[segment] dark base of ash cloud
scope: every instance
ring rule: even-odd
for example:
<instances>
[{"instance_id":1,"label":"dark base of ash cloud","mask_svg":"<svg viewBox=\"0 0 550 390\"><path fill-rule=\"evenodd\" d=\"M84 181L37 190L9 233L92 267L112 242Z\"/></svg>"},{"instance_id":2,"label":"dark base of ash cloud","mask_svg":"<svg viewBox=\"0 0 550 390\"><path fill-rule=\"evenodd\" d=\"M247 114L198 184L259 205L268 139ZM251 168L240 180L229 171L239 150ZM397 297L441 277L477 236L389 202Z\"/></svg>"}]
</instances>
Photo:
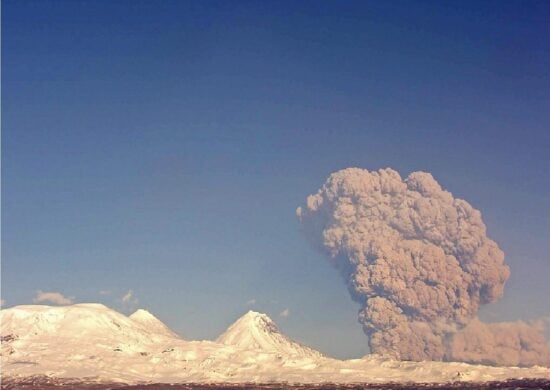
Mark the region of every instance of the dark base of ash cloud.
<instances>
[{"instance_id":1,"label":"dark base of ash cloud","mask_svg":"<svg viewBox=\"0 0 550 390\"><path fill-rule=\"evenodd\" d=\"M541 365L550 366L550 344L545 339L545 320L539 320L531 322L518 321L487 324L475 319L462 330L453 335L449 352L448 360L473 362L482 364L511 366L516 365L526 366Z\"/></svg>"},{"instance_id":2,"label":"dark base of ash cloud","mask_svg":"<svg viewBox=\"0 0 550 390\"><path fill-rule=\"evenodd\" d=\"M476 319L481 305L497 301L501 296L510 271L504 260L504 254L497 244L487 236L481 213L465 201L444 190L428 172L414 172L403 180L398 172L388 168L373 172L356 168L348 168L332 174L317 193L309 196L305 204L296 211L306 235L314 245L327 255L343 275L353 299L362 305L358 318L368 336L372 352L406 360L447 360L500 365L550 365L550 346L544 338L544 321L485 324Z\"/></svg>"}]
</instances>

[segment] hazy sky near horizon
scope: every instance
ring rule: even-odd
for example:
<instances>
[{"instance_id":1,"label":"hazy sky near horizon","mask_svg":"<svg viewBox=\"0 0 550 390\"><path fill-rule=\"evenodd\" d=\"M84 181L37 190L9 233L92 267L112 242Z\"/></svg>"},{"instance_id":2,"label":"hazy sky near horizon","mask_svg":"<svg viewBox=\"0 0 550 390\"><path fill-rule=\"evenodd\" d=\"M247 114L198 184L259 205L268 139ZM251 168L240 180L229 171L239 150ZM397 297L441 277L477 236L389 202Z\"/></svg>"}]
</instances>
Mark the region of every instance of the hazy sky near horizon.
<instances>
[{"instance_id":1,"label":"hazy sky near horizon","mask_svg":"<svg viewBox=\"0 0 550 390\"><path fill-rule=\"evenodd\" d=\"M8 306L32 303L38 292L59 292L77 302L101 302L126 313L145 307L186 338L213 338L248 308L269 313L286 334L335 357L359 357L369 350L357 318L358 305L352 302L342 280L321 254L315 253L301 233L294 212L307 195L316 191L330 173L351 165L372 170L391 166L405 176L416 170L429 171L449 191L481 210L490 235L505 252L512 274L501 302L481 309L485 321L527 319L550 315L550 175L550 3L543 1L438 2L434 1L289 2L238 1L2 1L2 298Z\"/></svg>"}]
</instances>

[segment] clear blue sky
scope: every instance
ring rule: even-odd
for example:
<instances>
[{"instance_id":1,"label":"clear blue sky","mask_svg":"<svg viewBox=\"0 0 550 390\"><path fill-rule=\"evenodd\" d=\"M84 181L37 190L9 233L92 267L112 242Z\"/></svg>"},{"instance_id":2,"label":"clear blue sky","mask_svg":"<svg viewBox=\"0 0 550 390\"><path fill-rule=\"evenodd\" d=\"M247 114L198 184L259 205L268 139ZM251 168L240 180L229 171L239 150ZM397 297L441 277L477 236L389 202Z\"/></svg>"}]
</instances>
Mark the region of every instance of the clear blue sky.
<instances>
[{"instance_id":1,"label":"clear blue sky","mask_svg":"<svg viewBox=\"0 0 550 390\"><path fill-rule=\"evenodd\" d=\"M304 240L295 217L295 208L334 171L351 165L373 170L390 166L405 175L416 170L431 171L443 186L481 210L491 236L505 250L512 273L503 301L482 310L484 320L528 319L550 314L550 175L550 3L546 1L342 1L27 1L3 0L2 7L2 296L8 306L32 302L37 290L61 292L79 302L101 302L127 313L140 306L148 309L187 338L213 338L249 307L270 314L287 334L336 357L357 357L369 351L356 316L357 310L337 272ZM131 288L139 302L124 305L119 299ZM278 316L287 307L291 314L286 318Z\"/></svg>"}]
</instances>

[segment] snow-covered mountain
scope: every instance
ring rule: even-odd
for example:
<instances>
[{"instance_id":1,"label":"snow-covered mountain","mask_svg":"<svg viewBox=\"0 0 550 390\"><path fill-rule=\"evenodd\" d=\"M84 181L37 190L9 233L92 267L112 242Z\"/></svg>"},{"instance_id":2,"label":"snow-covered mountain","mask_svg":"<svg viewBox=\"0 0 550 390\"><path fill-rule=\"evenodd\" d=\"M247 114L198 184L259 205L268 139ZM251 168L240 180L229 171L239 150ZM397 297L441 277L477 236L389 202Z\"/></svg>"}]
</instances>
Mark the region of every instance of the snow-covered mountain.
<instances>
[{"instance_id":1,"label":"snow-covered mountain","mask_svg":"<svg viewBox=\"0 0 550 390\"><path fill-rule=\"evenodd\" d=\"M9 374L19 372L23 375L48 373L57 376L69 375L78 377L89 375L95 370L108 365L110 361L132 360L155 349L170 345L173 338L161 333L154 327L148 327L100 304L77 304L72 306L58 307L39 305L18 306L0 311L0 318L2 342L2 374ZM105 367L107 371L117 370L113 368Z\"/></svg>"},{"instance_id":2,"label":"snow-covered mountain","mask_svg":"<svg viewBox=\"0 0 550 390\"><path fill-rule=\"evenodd\" d=\"M285 382L308 383L331 382L386 382L390 381L445 382L457 380L483 381L522 377L550 378L550 367L521 368L513 367L491 367L458 363L426 362L401 362L375 356L345 361L329 358L284 336L269 317L262 313L249 312L238 320L215 341L187 341L180 338L149 312L141 310L128 317L100 304L78 304L62 307L35 305L18 306L0 311L2 354L1 374L4 379L42 375L55 378L79 378L85 381L138 382Z\"/></svg>"},{"instance_id":3,"label":"snow-covered mountain","mask_svg":"<svg viewBox=\"0 0 550 390\"><path fill-rule=\"evenodd\" d=\"M241 349L250 350L259 350L277 353L283 356L322 357L319 352L292 340L281 333L275 324L267 315L253 311L249 311L229 327L216 341L222 344L234 346Z\"/></svg>"},{"instance_id":4,"label":"snow-covered mountain","mask_svg":"<svg viewBox=\"0 0 550 390\"><path fill-rule=\"evenodd\" d=\"M138 323L142 325L149 331L153 332L170 337L180 337L162 322L152 314L146 310L142 309L139 309L129 316L129 318Z\"/></svg>"},{"instance_id":5,"label":"snow-covered mountain","mask_svg":"<svg viewBox=\"0 0 550 390\"><path fill-rule=\"evenodd\" d=\"M1 310L1 335L14 335L18 340L31 342L35 345L40 345L54 340L68 344L79 343L92 344L116 348L124 346L131 348L137 345L155 344L162 341L167 337L165 333L159 332L157 326L149 326L110 309L101 304L77 304L70 306L58 307L42 305L31 305L17 306L10 309Z\"/></svg>"}]
</instances>

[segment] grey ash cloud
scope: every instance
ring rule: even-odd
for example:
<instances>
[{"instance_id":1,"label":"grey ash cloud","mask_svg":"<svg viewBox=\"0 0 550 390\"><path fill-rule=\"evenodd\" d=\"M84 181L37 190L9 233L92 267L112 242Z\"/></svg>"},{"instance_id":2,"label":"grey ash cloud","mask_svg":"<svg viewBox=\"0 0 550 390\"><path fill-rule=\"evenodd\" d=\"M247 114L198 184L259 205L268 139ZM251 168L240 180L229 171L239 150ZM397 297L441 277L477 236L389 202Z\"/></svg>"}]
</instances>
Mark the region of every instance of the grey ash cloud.
<instances>
[{"instance_id":1,"label":"grey ash cloud","mask_svg":"<svg viewBox=\"0 0 550 390\"><path fill-rule=\"evenodd\" d=\"M332 173L317 193L308 196L305 204L297 209L297 215L306 235L314 245L327 255L343 275L353 299L362 305L358 318L368 336L372 352L409 360L457 360L498 364L526 365L550 363L550 349L544 338L543 325L525 323L485 324L476 319L481 305L497 301L501 296L510 271L503 252L495 242L487 236L481 213L464 200L456 198L441 187L430 173L414 172L403 180L397 171L388 168L372 172L355 167Z\"/></svg>"}]
</instances>

